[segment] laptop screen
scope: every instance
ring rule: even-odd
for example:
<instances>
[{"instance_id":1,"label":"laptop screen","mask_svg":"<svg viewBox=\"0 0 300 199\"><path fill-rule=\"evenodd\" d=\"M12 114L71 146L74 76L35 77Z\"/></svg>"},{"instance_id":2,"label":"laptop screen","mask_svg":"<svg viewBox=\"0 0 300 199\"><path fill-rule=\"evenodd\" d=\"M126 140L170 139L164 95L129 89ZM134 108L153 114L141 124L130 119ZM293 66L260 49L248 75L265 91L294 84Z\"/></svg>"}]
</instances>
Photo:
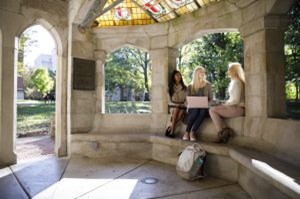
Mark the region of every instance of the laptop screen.
<instances>
[{"instance_id":1,"label":"laptop screen","mask_svg":"<svg viewBox=\"0 0 300 199\"><path fill-rule=\"evenodd\" d=\"M208 97L206 96L187 96L187 107L190 108L208 108Z\"/></svg>"}]
</instances>

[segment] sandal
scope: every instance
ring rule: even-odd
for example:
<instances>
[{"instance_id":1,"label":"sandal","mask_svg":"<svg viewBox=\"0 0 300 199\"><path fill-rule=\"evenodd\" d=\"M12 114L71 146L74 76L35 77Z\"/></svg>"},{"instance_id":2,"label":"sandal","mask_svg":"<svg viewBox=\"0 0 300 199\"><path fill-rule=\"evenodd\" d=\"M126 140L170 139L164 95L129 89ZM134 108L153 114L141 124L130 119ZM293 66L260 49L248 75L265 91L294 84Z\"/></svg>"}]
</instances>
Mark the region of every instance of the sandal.
<instances>
[{"instance_id":1,"label":"sandal","mask_svg":"<svg viewBox=\"0 0 300 199\"><path fill-rule=\"evenodd\" d=\"M190 136L188 132L185 132L185 133L182 139L185 141L188 141L190 138Z\"/></svg>"},{"instance_id":2,"label":"sandal","mask_svg":"<svg viewBox=\"0 0 300 199\"><path fill-rule=\"evenodd\" d=\"M196 141L196 136L194 132L191 132L190 135L190 141Z\"/></svg>"}]
</instances>

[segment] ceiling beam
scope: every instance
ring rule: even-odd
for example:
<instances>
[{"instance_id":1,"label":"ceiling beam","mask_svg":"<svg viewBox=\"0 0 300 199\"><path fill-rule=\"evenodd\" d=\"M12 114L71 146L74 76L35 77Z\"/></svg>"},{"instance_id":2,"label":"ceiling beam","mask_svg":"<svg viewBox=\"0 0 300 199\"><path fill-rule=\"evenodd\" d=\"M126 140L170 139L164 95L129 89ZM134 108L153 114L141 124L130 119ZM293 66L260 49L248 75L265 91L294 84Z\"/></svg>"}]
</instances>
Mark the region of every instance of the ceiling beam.
<instances>
[{"instance_id":1,"label":"ceiling beam","mask_svg":"<svg viewBox=\"0 0 300 199\"><path fill-rule=\"evenodd\" d=\"M201 8L200 4L196 1L198 0L193 0L194 4L195 3L198 8Z\"/></svg>"},{"instance_id":2,"label":"ceiling beam","mask_svg":"<svg viewBox=\"0 0 300 199\"><path fill-rule=\"evenodd\" d=\"M95 0L93 5L90 9L88 13L88 14L83 22L78 26L78 30L83 33L87 30L86 29L90 27L97 18L103 15L110 10L122 2L124 0L118 0L114 2L110 5L104 9L103 9L105 5L107 2L107 0Z\"/></svg>"},{"instance_id":3,"label":"ceiling beam","mask_svg":"<svg viewBox=\"0 0 300 199\"><path fill-rule=\"evenodd\" d=\"M118 0L114 2L110 5L100 12L96 18L97 18L103 15L110 10L122 2L124 0Z\"/></svg>"},{"instance_id":4,"label":"ceiling beam","mask_svg":"<svg viewBox=\"0 0 300 199\"><path fill-rule=\"evenodd\" d=\"M94 1L89 10L82 23L78 26L78 30L83 33L85 32L87 28L89 28L97 17L99 12L101 12L103 8L107 2L107 0L94 0Z\"/></svg>"}]
</instances>

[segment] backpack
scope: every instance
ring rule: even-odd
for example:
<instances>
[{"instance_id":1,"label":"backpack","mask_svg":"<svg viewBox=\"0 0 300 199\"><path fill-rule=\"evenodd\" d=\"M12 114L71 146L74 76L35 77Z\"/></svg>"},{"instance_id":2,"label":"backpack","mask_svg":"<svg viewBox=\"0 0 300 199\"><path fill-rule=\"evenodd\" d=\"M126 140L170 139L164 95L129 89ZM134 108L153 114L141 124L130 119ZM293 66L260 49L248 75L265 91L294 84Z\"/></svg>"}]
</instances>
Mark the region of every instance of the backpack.
<instances>
[{"instance_id":1,"label":"backpack","mask_svg":"<svg viewBox=\"0 0 300 199\"><path fill-rule=\"evenodd\" d=\"M201 144L194 143L194 144L187 147L183 150L179 157L176 168L177 174L183 178L189 180L193 180L204 177L204 169L203 171L205 161L206 159L206 153L204 149L199 145Z\"/></svg>"}]
</instances>

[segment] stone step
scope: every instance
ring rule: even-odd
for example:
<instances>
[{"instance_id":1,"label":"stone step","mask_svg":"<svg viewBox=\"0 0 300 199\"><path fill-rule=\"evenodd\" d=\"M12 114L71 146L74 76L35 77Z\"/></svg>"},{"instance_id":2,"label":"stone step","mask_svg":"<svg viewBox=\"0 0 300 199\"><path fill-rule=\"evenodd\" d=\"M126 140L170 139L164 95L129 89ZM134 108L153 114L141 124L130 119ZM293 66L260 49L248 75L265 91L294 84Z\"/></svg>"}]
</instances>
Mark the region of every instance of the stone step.
<instances>
[{"instance_id":1,"label":"stone step","mask_svg":"<svg viewBox=\"0 0 300 199\"><path fill-rule=\"evenodd\" d=\"M234 147L229 150L230 157L257 175L262 178L285 194L294 199L300 199L300 170L294 166L286 163L276 158L266 154L253 150L243 148L239 147ZM266 197L269 195L266 193Z\"/></svg>"}]
</instances>

